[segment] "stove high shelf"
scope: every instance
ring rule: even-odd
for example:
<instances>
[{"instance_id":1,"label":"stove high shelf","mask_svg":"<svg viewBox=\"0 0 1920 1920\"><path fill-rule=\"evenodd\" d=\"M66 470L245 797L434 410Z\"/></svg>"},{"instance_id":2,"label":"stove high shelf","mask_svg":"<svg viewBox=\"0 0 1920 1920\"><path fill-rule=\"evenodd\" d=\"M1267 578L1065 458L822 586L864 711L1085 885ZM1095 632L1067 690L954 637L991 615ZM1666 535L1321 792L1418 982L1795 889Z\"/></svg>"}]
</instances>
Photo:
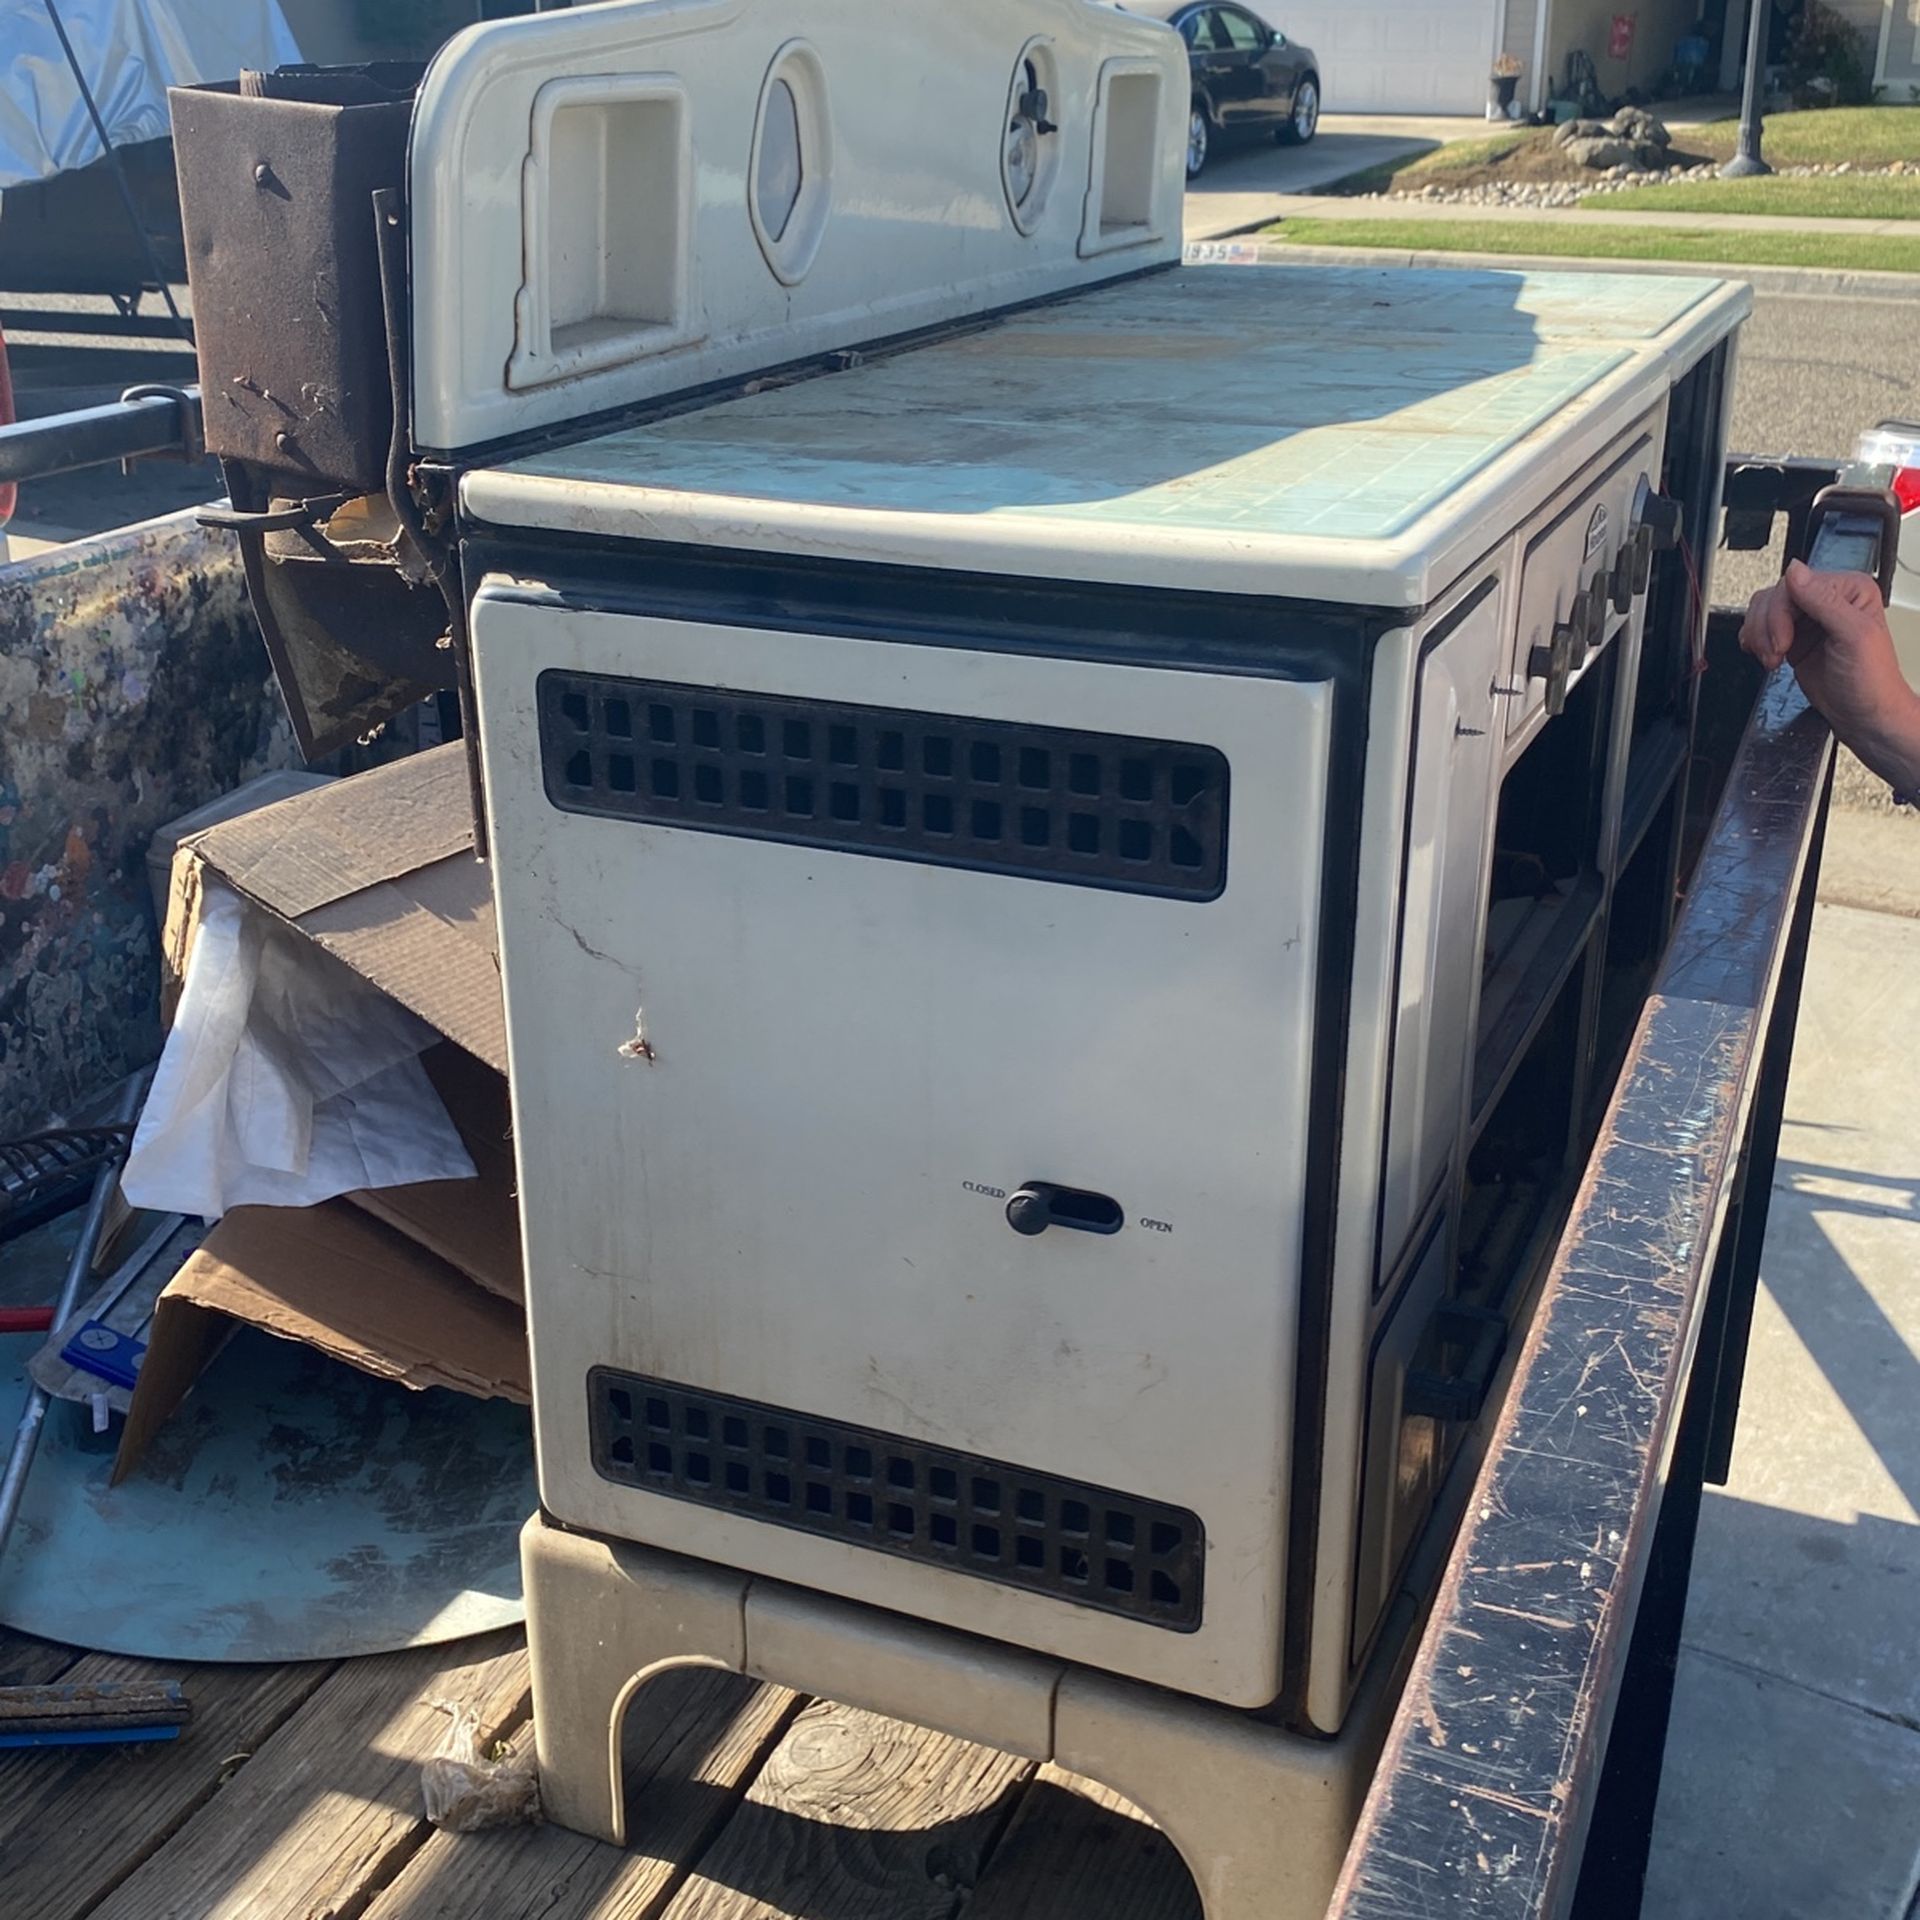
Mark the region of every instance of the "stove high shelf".
<instances>
[{"instance_id":1,"label":"stove high shelf","mask_svg":"<svg viewBox=\"0 0 1920 1920\"><path fill-rule=\"evenodd\" d=\"M715 1661L1058 1759L1141 1797L1184 1848L1217 1920L1281 1875L1302 1915L1323 1904L1478 1447L1671 922L1732 353L1747 291L1698 277L1182 266L1178 210L1187 59L1177 35L1083 0L917 12L659 0L493 24L460 35L426 75L409 146L411 500L456 610L453 653L470 663L508 1016L543 1509L526 1536L540 1751L556 1818L619 1834L618 1716L641 1671ZM256 464L256 503L271 516L288 489Z\"/></svg>"}]
</instances>

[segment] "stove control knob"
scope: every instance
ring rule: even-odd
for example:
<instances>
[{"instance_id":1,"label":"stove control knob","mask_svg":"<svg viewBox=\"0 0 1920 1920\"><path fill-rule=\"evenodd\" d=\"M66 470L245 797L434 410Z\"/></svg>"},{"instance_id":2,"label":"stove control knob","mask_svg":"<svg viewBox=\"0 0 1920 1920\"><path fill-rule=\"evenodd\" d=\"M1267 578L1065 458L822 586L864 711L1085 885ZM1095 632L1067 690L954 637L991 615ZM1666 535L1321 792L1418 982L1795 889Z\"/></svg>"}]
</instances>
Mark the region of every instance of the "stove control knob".
<instances>
[{"instance_id":1,"label":"stove control knob","mask_svg":"<svg viewBox=\"0 0 1920 1920\"><path fill-rule=\"evenodd\" d=\"M1643 526L1636 530L1631 549L1633 560L1633 587L1637 595L1646 593L1650 584L1653 564L1654 542L1651 528Z\"/></svg>"},{"instance_id":2,"label":"stove control knob","mask_svg":"<svg viewBox=\"0 0 1920 1920\"><path fill-rule=\"evenodd\" d=\"M1606 635L1609 594L1609 577L1606 569L1597 569L1589 582L1586 636L1586 650L1590 653L1600 647Z\"/></svg>"},{"instance_id":3,"label":"stove control knob","mask_svg":"<svg viewBox=\"0 0 1920 1920\"><path fill-rule=\"evenodd\" d=\"M1610 576L1610 599L1613 610L1619 614L1628 614L1639 589L1636 585L1636 558L1640 542L1646 535L1646 528L1636 529L1632 538L1622 546L1616 557Z\"/></svg>"},{"instance_id":4,"label":"stove control knob","mask_svg":"<svg viewBox=\"0 0 1920 1920\"><path fill-rule=\"evenodd\" d=\"M1553 627L1550 645L1533 645L1528 656L1528 679L1544 679L1546 683L1546 712L1556 716L1564 710L1568 681L1576 663L1583 660L1590 617L1588 594L1584 590L1575 596L1567 618Z\"/></svg>"},{"instance_id":5,"label":"stove control knob","mask_svg":"<svg viewBox=\"0 0 1920 1920\"><path fill-rule=\"evenodd\" d=\"M1640 504L1640 522L1650 532L1655 550L1669 550L1679 545L1682 531L1682 505L1678 500L1656 493L1649 493Z\"/></svg>"}]
</instances>

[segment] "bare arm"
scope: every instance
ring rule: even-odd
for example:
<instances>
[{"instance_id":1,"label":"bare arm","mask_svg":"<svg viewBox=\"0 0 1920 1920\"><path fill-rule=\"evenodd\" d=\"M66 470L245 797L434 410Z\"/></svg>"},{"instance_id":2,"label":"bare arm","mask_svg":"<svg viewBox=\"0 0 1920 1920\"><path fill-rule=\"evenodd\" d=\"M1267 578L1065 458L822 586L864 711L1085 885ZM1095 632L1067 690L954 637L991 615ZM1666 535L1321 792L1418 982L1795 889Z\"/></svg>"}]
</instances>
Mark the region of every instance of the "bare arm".
<instances>
[{"instance_id":1,"label":"bare arm","mask_svg":"<svg viewBox=\"0 0 1920 1920\"><path fill-rule=\"evenodd\" d=\"M1795 560L1779 583L1753 596L1741 632L1741 644L1768 672L1788 660L1810 702L1826 717L1838 737L1903 797L1920 793L1920 695L1909 686L1900 670L1877 584L1863 573L1817 573Z\"/></svg>"}]
</instances>

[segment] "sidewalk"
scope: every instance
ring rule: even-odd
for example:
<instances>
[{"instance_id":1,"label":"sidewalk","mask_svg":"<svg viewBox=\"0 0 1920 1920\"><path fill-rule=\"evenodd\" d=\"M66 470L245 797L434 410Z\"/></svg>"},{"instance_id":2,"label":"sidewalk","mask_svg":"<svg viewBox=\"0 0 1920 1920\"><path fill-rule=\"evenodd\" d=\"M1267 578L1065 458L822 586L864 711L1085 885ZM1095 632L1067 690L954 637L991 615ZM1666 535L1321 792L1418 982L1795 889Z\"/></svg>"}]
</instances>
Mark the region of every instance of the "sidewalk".
<instances>
[{"instance_id":1,"label":"sidewalk","mask_svg":"<svg viewBox=\"0 0 1920 1920\"><path fill-rule=\"evenodd\" d=\"M1314 141L1304 147L1283 147L1267 143L1223 150L1186 192L1184 230L1188 241L1216 238L1261 226L1281 216L1274 208L1316 195L1318 190L1369 167L1412 156L1438 145L1487 133L1487 124L1474 118L1326 114Z\"/></svg>"},{"instance_id":2,"label":"sidewalk","mask_svg":"<svg viewBox=\"0 0 1920 1920\"><path fill-rule=\"evenodd\" d=\"M1648 1920L1908 1920L1920 1875L1920 1131L1914 1126L1914 1065L1920 1040L1920 822L1836 809L1811 947L1730 1484L1706 1493L1644 1909ZM1839 904L1865 857L1883 881L1886 912Z\"/></svg>"}]
</instances>

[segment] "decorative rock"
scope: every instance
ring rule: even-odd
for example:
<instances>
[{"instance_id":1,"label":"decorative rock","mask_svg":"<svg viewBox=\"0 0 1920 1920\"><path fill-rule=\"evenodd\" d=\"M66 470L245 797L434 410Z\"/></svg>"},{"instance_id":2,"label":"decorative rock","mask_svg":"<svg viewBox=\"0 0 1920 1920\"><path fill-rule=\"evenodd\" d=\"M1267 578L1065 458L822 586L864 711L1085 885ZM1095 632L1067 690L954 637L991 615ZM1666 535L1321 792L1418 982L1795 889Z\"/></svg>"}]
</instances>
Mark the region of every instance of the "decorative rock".
<instances>
[{"instance_id":1,"label":"decorative rock","mask_svg":"<svg viewBox=\"0 0 1920 1920\"><path fill-rule=\"evenodd\" d=\"M1606 170L1615 167L1623 168L1635 162L1638 150L1628 141L1609 133L1582 137L1564 143L1564 150L1568 158L1581 166L1595 170Z\"/></svg>"},{"instance_id":2,"label":"decorative rock","mask_svg":"<svg viewBox=\"0 0 1920 1920\"><path fill-rule=\"evenodd\" d=\"M1367 198L1474 206L1572 208L1584 197L1610 195L1653 183L1704 182L1718 178L1718 165L1709 161L1676 166L1673 152L1653 138L1634 141L1600 122L1567 122L1554 133L1569 161L1579 161L1586 169L1584 178L1542 181L1495 179L1468 187L1423 186L1386 194L1369 194ZM1919 157L1867 166L1851 162L1797 165L1776 169L1782 177L1830 177L1842 175L1920 179ZM1583 162L1586 142L1595 142L1600 157Z\"/></svg>"},{"instance_id":3,"label":"decorative rock","mask_svg":"<svg viewBox=\"0 0 1920 1920\"><path fill-rule=\"evenodd\" d=\"M1671 135L1665 124L1652 114L1641 108L1625 107L1616 114L1610 124L1610 131L1638 145L1664 149L1671 144Z\"/></svg>"}]
</instances>

